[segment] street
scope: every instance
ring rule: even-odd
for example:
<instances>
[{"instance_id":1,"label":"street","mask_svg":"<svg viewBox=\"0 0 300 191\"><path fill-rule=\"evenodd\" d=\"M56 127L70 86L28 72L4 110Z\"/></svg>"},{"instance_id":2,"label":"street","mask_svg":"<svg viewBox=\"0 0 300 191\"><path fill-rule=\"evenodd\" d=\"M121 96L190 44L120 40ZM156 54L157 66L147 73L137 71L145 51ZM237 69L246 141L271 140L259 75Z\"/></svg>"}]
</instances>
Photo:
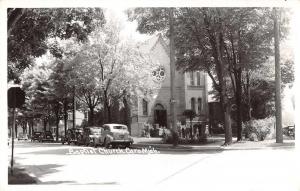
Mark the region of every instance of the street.
<instances>
[{"instance_id":1,"label":"street","mask_svg":"<svg viewBox=\"0 0 300 191\"><path fill-rule=\"evenodd\" d=\"M15 159L16 167L24 167L30 174L38 179L38 184L79 185L91 185L134 186L145 185L159 187L178 186L183 188L187 185L216 190L220 189L227 190L296 190L297 182L300 182L296 167L296 159L295 149L280 149L238 150L194 152L178 151L165 151L158 154L102 154L97 148L97 152L86 154L78 154L84 149L92 151L92 147L87 147L71 145L62 145L59 143L52 143L24 142L20 141L15 143ZM103 152L105 149L100 147Z\"/></svg>"}]
</instances>

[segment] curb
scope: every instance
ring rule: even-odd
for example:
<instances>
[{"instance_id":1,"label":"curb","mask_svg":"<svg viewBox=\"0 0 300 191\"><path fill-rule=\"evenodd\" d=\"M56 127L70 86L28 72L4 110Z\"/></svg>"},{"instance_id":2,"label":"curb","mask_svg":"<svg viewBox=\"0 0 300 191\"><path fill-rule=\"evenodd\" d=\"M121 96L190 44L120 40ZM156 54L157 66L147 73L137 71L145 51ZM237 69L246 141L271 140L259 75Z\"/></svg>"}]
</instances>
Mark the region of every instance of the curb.
<instances>
[{"instance_id":1,"label":"curb","mask_svg":"<svg viewBox=\"0 0 300 191\"><path fill-rule=\"evenodd\" d=\"M240 150L267 150L272 149L270 150L283 149L294 149L295 147L296 146L290 145L275 146L271 147L273 146L249 147L235 147L229 146L225 147L220 145L220 146L205 147L201 146L188 147L180 145L178 147L174 147L169 145L155 144L136 144L131 146L133 147L131 148L138 149L148 148L150 147L158 150L159 151L172 151L191 152L211 151L221 151Z\"/></svg>"},{"instance_id":2,"label":"curb","mask_svg":"<svg viewBox=\"0 0 300 191\"><path fill-rule=\"evenodd\" d=\"M149 148L150 147L155 149L159 151L168 151L185 152L193 152L210 151L222 151L223 149L219 146L214 147L198 148L189 147L183 146L175 147L167 145L159 145L149 144L151 145L135 144L137 145L132 145L131 149L132 148L137 149Z\"/></svg>"}]
</instances>

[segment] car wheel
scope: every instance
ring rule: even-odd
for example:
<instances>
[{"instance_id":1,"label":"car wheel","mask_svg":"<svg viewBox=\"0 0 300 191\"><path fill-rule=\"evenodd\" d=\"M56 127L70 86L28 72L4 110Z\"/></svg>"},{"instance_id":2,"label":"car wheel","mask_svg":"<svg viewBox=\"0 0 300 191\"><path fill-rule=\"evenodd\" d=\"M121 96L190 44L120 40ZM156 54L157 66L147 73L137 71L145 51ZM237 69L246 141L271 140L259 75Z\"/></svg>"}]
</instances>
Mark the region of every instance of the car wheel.
<instances>
[{"instance_id":1,"label":"car wheel","mask_svg":"<svg viewBox=\"0 0 300 191\"><path fill-rule=\"evenodd\" d=\"M90 145L96 148L96 144L94 138L91 142L90 140Z\"/></svg>"},{"instance_id":2,"label":"car wheel","mask_svg":"<svg viewBox=\"0 0 300 191\"><path fill-rule=\"evenodd\" d=\"M110 148L111 144L112 143L109 143L105 138L104 145L105 148Z\"/></svg>"},{"instance_id":3,"label":"car wheel","mask_svg":"<svg viewBox=\"0 0 300 191\"><path fill-rule=\"evenodd\" d=\"M130 148L130 143L126 143L125 146L125 148Z\"/></svg>"}]
</instances>

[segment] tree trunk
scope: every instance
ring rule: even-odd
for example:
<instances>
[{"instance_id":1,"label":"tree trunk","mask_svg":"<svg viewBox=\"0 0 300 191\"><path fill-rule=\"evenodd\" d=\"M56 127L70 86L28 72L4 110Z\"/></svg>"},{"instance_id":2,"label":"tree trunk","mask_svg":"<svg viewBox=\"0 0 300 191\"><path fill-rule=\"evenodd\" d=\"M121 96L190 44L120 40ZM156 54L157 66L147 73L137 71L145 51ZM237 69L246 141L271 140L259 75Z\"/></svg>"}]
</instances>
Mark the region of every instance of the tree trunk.
<instances>
[{"instance_id":1,"label":"tree trunk","mask_svg":"<svg viewBox=\"0 0 300 191\"><path fill-rule=\"evenodd\" d=\"M94 111L94 107L89 107L90 111L90 117L88 119L88 123L90 126L94 126L94 114L95 116Z\"/></svg>"},{"instance_id":2,"label":"tree trunk","mask_svg":"<svg viewBox=\"0 0 300 191\"><path fill-rule=\"evenodd\" d=\"M31 135L29 136L32 136L34 131L34 118L32 118L31 123Z\"/></svg>"},{"instance_id":3,"label":"tree trunk","mask_svg":"<svg viewBox=\"0 0 300 191\"><path fill-rule=\"evenodd\" d=\"M43 121L44 127L44 133L47 129L46 130L47 122L46 118L45 117Z\"/></svg>"},{"instance_id":4,"label":"tree trunk","mask_svg":"<svg viewBox=\"0 0 300 191\"><path fill-rule=\"evenodd\" d=\"M225 129L225 145L228 145L232 143L232 135L231 122L231 118L230 113L231 109L230 104L226 104L225 109L224 115L225 121L225 125L224 123Z\"/></svg>"},{"instance_id":5,"label":"tree trunk","mask_svg":"<svg viewBox=\"0 0 300 191\"><path fill-rule=\"evenodd\" d=\"M242 139L242 109L241 104L242 104L241 100L242 92L241 73L241 69L239 69L236 73L236 96L235 94L236 100L236 104L237 108L236 112L237 118L237 141L243 140Z\"/></svg>"},{"instance_id":6,"label":"tree trunk","mask_svg":"<svg viewBox=\"0 0 300 191\"><path fill-rule=\"evenodd\" d=\"M107 93L108 92L104 91L104 101L105 109L107 113L107 122L110 123L111 123L111 108L109 104Z\"/></svg>"},{"instance_id":7,"label":"tree trunk","mask_svg":"<svg viewBox=\"0 0 300 191\"><path fill-rule=\"evenodd\" d=\"M75 85L73 88L73 122L72 120L73 124L73 128L76 128L76 104L75 89Z\"/></svg>"},{"instance_id":8,"label":"tree trunk","mask_svg":"<svg viewBox=\"0 0 300 191\"><path fill-rule=\"evenodd\" d=\"M193 140L193 134L192 121L194 119L190 118L190 132L189 133L191 137L191 140Z\"/></svg>"},{"instance_id":9,"label":"tree trunk","mask_svg":"<svg viewBox=\"0 0 300 191\"><path fill-rule=\"evenodd\" d=\"M247 80L246 86L247 90L247 97L248 113L248 120L251 120L252 116L251 111L252 110L251 103L251 94L250 83L250 79L249 72L247 72L246 80Z\"/></svg>"},{"instance_id":10,"label":"tree trunk","mask_svg":"<svg viewBox=\"0 0 300 191\"><path fill-rule=\"evenodd\" d=\"M130 133L131 135L131 124L130 111L130 107L126 98L124 96L123 100L124 106L124 115L125 123L127 126Z\"/></svg>"},{"instance_id":11,"label":"tree trunk","mask_svg":"<svg viewBox=\"0 0 300 191\"><path fill-rule=\"evenodd\" d=\"M67 109L67 103L68 105L67 99L64 99L64 104L63 102L64 109L63 113L64 111L64 130L66 136L67 133L67 120L68 116Z\"/></svg>"},{"instance_id":12,"label":"tree trunk","mask_svg":"<svg viewBox=\"0 0 300 191\"><path fill-rule=\"evenodd\" d=\"M276 118L276 143L283 143L282 121L281 101L281 74L280 61L279 32L279 28L278 17L277 8L274 8L274 25L275 45L275 88L276 86L275 94L275 98Z\"/></svg>"},{"instance_id":13,"label":"tree trunk","mask_svg":"<svg viewBox=\"0 0 300 191\"><path fill-rule=\"evenodd\" d=\"M56 107L56 113L55 111L56 115L56 141L58 141L59 131L59 119L60 121L59 116L59 104L57 109Z\"/></svg>"}]
</instances>

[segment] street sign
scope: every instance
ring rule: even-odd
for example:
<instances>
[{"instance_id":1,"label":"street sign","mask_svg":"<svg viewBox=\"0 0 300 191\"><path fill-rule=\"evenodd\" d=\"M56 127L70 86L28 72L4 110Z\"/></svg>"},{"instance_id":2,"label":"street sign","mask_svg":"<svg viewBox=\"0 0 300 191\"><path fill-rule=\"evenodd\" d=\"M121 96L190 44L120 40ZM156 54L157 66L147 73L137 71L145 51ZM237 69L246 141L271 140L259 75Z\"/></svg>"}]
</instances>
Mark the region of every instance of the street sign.
<instances>
[{"instance_id":1,"label":"street sign","mask_svg":"<svg viewBox=\"0 0 300 191\"><path fill-rule=\"evenodd\" d=\"M8 103L8 107L11 108L19 108L24 104L25 100L25 92L19 87L12 87L10 88L9 88L7 93Z\"/></svg>"},{"instance_id":2,"label":"street sign","mask_svg":"<svg viewBox=\"0 0 300 191\"><path fill-rule=\"evenodd\" d=\"M12 87L8 89L7 95L8 103L8 107L13 109L12 114L13 114L12 123L12 132L11 136L12 142L12 146L11 163L11 175L13 175L13 168L14 162L13 164L14 152L14 134L15 128L16 108L19 108L24 104L25 100L25 92L19 87Z\"/></svg>"}]
</instances>

